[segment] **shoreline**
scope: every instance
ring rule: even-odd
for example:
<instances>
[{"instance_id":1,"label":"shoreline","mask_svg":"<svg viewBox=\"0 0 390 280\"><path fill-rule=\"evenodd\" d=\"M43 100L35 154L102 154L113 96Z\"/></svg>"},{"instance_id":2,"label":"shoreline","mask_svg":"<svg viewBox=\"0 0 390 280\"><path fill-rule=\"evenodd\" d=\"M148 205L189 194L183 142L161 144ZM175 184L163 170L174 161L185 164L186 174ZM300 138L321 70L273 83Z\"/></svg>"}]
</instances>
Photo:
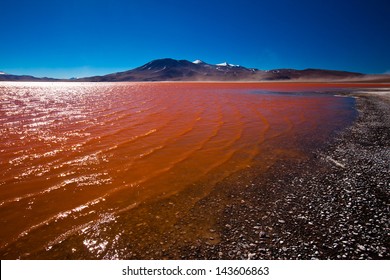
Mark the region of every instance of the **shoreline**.
<instances>
[{"instance_id":1,"label":"shoreline","mask_svg":"<svg viewBox=\"0 0 390 280\"><path fill-rule=\"evenodd\" d=\"M141 204L129 214L121 216L116 227L129 233L115 241L115 248L89 252L83 245L85 236L71 235L49 250L43 249L21 257L27 259L390 259L389 240L389 219L390 175L388 163L390 158L389 144L390 140L390 95L378 90L341 89L331 94L356 97L357 118L351 126L345 129L329 142L317 149L310 149L308 156L303 157L287 154L268 166L266 173L255 166L233 175L219 183L210 191L207 187L190 188L168 197L160 197L147 204ZM90 227L89 237L94 238L96 229L104 239L105 231L116 231L105 223ZM165 226L156 227L156 222Z\"/></svg>"},{"instance_id":2,"label":"shoreline","mask_svg":"<svg viewBox=\"0 0 390 280\"><path fill-rule=\"evenodd\" d=\"M390 158L390 117L387 113L390 109L390 95L359 94L355 91L341 91L340 95L356 97L357 118L353 124L341 132L324 146L311 152L309 158L292 158L287 155L275 163L265 172L258 172L252 168L235 176L228 182L223 182L217 185L210 194L196 202L189 212L179 218L176 222L174 231L180 232L177 239L173 241L168 237L162 241L160 246L149 246L145 252L127 256L131 259L304 259L390 259L389 242L389 228L390 214L389 203L390 191L389 187L390 175L388 163Z\"/></svg>"},{"instance_id":3,"label":"shoreline","mask_svg":"<svg viewBox=\"0 0 390 280\"><path fill-rule=\"evenodd\" d=\"M238 195L240 199L246 203L233 203L226 208L219 223L222 242L218 245L202 249L207 253L193 257L197 258L216 259L390 259L390 239L389 234L390 208L389 203L390 191L389 187L390 177L389 167L390 153L389 145L390 141L390 94L366 93L358 93L352 91L340 93L343 95L356 97L356 107L358 114L356 121L339 135L324 148L314 151L309 159L298 162L286 159L277 163L263 176L257 177L254 182ZM219 252L216 257L212 252Z\"/></svg>"}]
</instances>

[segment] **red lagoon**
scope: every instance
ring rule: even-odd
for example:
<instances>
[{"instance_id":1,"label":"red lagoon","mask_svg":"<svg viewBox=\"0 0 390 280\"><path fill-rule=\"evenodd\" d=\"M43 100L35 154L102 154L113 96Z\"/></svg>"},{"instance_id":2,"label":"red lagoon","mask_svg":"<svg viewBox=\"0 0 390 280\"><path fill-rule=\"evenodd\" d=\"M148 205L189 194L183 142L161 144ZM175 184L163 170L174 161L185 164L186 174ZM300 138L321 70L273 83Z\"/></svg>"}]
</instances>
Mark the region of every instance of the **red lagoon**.
<instances>
[{"instance_id":1,"label":"red lagoon","mask_svg":"<svg viewBox=\"0 0 390 280\"><path fill-rule=\"evenodd\" d=\"M122 215L130 215L138 207L191 189L191 197L183 197L185 208L208 194L217 183L247 168L255 168L264 173L271 164L283 156L304 157L307 149L325 141L336 131L348 125L354 117L353 99L325 94L312 93L323 89L357 87L364 85L264 83L35 83L1 83L0 88L0 241L1 258L27 258L36 251L50 252L51 248L73 235L81 236L95 226L93 237L86 235L82 243L74 246L83 247L99 257L113 258L118 250L119 227L115 221ZM118 227L114 234L103 234L97 225L113 228ZM161 223L161 230L168 225ZM122 227L121 234L126 234Z\"/></svg>"}]
</instances>

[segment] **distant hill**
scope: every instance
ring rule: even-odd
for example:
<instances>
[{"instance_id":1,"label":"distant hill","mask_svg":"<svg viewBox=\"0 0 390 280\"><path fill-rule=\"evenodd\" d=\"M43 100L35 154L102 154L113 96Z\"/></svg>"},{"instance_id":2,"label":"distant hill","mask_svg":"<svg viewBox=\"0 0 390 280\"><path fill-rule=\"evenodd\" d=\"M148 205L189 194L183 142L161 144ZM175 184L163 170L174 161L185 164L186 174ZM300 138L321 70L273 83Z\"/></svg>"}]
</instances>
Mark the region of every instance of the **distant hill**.
<instances>
[{"instance_id":1,"label":"distant hill","mask_svg":"<svg viewBox=\"0 0 390 280\"><path fill-rule=\"evenodd\" d=\"M101 76L95 76L82 78L63 80L47 78L39 78L31 76L19 75L13 75L0 72L0 81L63 81L102 82L146 81L303 81L312 81L365 82L390 82L390 75L369 75L360 73L343 71L316 69L306 69L302 70L288 69L261 70L254 68L247 68L243 66L231 64L227 62L216 64L210 64L198 59L192 62L185 60L177 60L169 58L164 58L151 61L139 67L127 71L114 73Z\"/></svg>"},{"instance_id":2,"label":"distant hill","mask_svg":"<svg viewBox=\"0 0 390 280\"><path fill-rule=\"evenodd\" d=\"M27 75L16 75L8 74L4 72L0 71L0 81L59 81L58 79L48 78L47 77L41 78L36 77Z\"/></svg>"}]
</instances>

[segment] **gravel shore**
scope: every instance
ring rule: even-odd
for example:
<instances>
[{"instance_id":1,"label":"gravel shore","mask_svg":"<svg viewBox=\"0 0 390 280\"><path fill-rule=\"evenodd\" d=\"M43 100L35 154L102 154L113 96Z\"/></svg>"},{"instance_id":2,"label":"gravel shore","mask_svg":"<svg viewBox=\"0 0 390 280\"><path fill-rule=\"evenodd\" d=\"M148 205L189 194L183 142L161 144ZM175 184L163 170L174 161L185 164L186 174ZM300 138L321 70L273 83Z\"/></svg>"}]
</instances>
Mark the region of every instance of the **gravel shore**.
<instances>
[{"instance_id":1,"label":"gravel shore","mask_svg":"<svg viewBox=\"0 0 390 280\"><path fill-rule=\"evenodd\" d=\"M390 259L390 233L389 229L390 213L389 199L390 195L390 93L361 91L354 91L342 94L355 96L359 115L355 123L326 147L314 152L311 158L297 162L286 159L273 165L267 175L259 177L239 193L230 189L231 195L236 200L225 207L218 222L221 236L219 244L197 247L198 254L190 254L192 258L223 259Z\"/></svg>"}]
</instances>

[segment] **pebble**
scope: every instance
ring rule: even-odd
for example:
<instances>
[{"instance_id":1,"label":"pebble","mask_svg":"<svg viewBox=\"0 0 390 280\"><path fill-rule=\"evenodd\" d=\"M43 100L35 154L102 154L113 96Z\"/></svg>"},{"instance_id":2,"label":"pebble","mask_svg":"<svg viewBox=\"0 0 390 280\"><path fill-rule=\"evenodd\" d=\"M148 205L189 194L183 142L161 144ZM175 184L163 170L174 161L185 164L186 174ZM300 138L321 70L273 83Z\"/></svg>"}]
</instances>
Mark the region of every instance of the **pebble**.
<instances>
[{"instance_id":1,"label":"pebble","mask_svg":"<svg viewBox=\"0 0 390 280\"><path fill-rule=\"evenodd\" d=\"M248 253L248 260L250 260L257 254L254 253Z\"/></svg>"},{"instance_id":2,"label":"pebble","mask_svg":"<svg viewBox=\"0 0 390 280\"><path fill-rule=\"evenodd\" d=\"M362 245L358 244L357 246L359 250L364 251L367 249Z\"/></svg>"}]
</instances>

